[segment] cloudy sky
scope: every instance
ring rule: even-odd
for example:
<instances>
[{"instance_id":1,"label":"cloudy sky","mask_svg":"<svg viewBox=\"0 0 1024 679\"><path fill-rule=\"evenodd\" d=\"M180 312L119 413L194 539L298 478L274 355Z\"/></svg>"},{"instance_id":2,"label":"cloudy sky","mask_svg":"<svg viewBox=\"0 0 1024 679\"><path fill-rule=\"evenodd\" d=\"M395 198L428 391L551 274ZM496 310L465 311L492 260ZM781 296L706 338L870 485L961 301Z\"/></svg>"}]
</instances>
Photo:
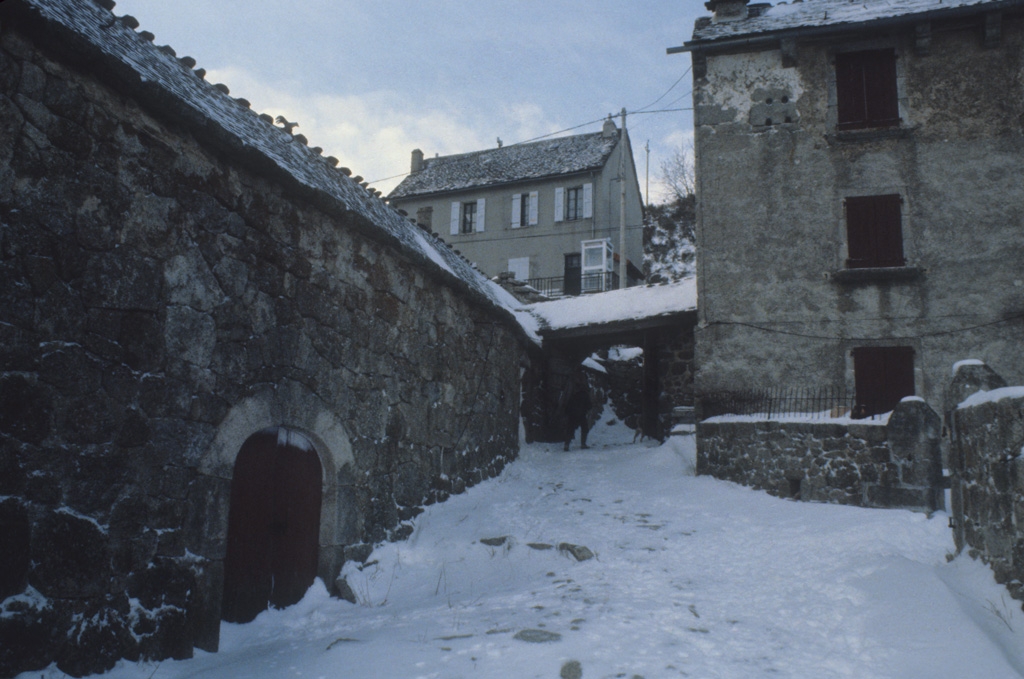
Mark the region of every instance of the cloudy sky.
<instances>
[{"instance_id":1,"label":"cloudy sky","mask_svg":"<svg viewBox=\"0 0 1024 679\"><path fill-rule=\"evenodd\" d=\"M600 119L623 108L636 113L627 117L641 186L645 185L646 144L649 140L651 201L660 200L660 165L692 138L690 55L666 56L666 48L689 40L695 18L707 13L701 0L520 0L510 3L485 0L118 0L114 13L135 15L144 29L156 34L156 44L170 44L180 56L190 55L208 72L207 81L229 85L232 96L248 98L254 109L300 122L299 132L386 193L408 172L412 148L421 148L428 157L496 147L498 137L507 145L575 127L576 133L600 130Z\"/></svg>"}]
</instances>

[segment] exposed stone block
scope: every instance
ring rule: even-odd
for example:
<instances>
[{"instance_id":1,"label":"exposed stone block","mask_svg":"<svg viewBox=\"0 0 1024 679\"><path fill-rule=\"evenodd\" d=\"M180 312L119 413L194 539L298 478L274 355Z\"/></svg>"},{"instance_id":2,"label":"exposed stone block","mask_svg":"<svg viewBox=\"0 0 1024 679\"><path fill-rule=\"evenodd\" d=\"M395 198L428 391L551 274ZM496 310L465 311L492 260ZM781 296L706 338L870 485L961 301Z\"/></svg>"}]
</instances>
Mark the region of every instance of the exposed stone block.
<instances>
[{"instance_id":1,"label":"exposed stone block","mask_svg":"<svg viewBox=\"0 0 1024 679\"><path fill-rule=\"evenodd\" d=\"M16 439L31 443L41 443L48 435L52 428L53 404L49 392L44 386L23 375L15 374L0 376L0 431Z\"/></svg>"},{"instance_id":2,"label":"exposed stone block","mask_svg":"<svg viewBox=\"0 0 1024 679\"><path fill-rule=\"evenodd\" d=\"M49 512L32 527L32 545L34 564L29 576L29 582L47 597L66 599L77 599L102 596L106 593L110 572L110 559L107 534L93 521L66 511Z\"/></svg>"}]
</instances>

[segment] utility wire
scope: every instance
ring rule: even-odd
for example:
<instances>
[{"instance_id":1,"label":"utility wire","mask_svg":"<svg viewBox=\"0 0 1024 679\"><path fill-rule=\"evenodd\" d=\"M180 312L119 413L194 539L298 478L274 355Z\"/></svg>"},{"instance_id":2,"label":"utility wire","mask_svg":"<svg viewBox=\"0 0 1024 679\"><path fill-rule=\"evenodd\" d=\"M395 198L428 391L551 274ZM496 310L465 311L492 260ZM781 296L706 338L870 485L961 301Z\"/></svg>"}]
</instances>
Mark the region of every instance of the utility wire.
<instances>
[{"instance_id":1,"label":"utility wire","mask_svg":"<svg viewBox=\"0 0 1024 679\"><path fill-rule=\"evenodd\" d=\"M655 105L668 95L691 71L692 65L684 71L684 72L662 95L652 102L634 112L635 113L641 112Z\"/></svg>"}]
</instances>

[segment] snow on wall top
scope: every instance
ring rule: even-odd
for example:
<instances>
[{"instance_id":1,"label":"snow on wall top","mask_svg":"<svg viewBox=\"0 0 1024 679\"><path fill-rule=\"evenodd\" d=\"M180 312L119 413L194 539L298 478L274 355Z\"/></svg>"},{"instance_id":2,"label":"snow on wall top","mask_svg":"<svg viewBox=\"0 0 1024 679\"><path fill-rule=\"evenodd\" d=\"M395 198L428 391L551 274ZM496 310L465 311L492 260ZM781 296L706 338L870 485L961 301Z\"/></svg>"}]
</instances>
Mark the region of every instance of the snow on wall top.
<instances>
[{"instance_id":1,"label":"snow on wall top","mask_svg":"<svg viewBox=\"0 0 1024 679\"><path fill-rule=\"evenodd\" d=\"M383 236L422 262L425 267L433 267L459 280L491 304L512 314L532 341L539 342L534 318L518 310L521 306L512 295L491 281L437 237L424 232L374 195L369 192L287 131L261 119L258 114L217 87L206 82L175 56L171 50L155 46L150 35L144 37L94 0L21 0L48 23L61 26L79 36L93 49L126 67L138 77L137 87L172 97L181 107L181 114L189 123L224 133L243 149L263 156L304 186L329 197L350 211L360 215Z\"/></svg>"},{"instance_id":2,"label":"snow on wall top","mask_svg":"<svg viewBox=\"0 0 1024 679\"><path fill-rule=\"evenodd\" d=\"M1011 399L1024 398L1024 386L1011 386L994 389L989 391L978 391L967 398L957 405L957 408L967 408L985 403L994 402L999 400L1013 398Z\"/></svg>"},{"instance_id":3,"label":"snow on wall top","mask_svg":"<svg viewBox=\"0 0 1024 679\"><path fill-rule=\"evenodd\" d=\"M603 167L618 141L618 135L607 137L601 132L555 138L536 142L512 145L482 151L425 159L424 168L407 176L388 197L393 199L420 195L469 189L478 187L575 173Z\"/></svg>"},{"instance_id":4,"label":"snow on wall top","mask_svg":"<svg viewBox=\"0 0 1024 679\"><path fill-rule=\"evenodd\" d=\"M688 311L696 310L697 304L696 282L693 277L672 284L653 286L639 286L590 295L583 295L527 305L524 310L536 317L540 324L541 331L553 331L580 327L646 319Z\"/></svg>"},{"instance_id":5,"label":"snow on wall top","mask_svg":"<svg viewBox=\"0 0 1024 679\"><path fill-rule=\"evenodd\" d=\"M930 12L945 11L984 5L1002 6L1022 4L1017 0L798 0L788 4L783 1L771 7L767 3L750 5L748 19L714 23L708 16L697 20L693 36L693 43L706 42L802 28L832 26L840 27L844 24L856 24L890 18L903 17Z\"/></svg>"}]
</instances>

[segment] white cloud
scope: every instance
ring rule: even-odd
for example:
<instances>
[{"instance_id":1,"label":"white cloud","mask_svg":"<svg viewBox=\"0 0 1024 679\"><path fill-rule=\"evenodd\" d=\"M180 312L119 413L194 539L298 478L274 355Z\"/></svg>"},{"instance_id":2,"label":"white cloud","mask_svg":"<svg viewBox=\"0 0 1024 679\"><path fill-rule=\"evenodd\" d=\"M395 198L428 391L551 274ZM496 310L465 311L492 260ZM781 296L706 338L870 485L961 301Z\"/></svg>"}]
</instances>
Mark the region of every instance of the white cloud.
<instances>
[{"instance_id":1,"label":"white cloud","mask_svg":"<svg viewBox=\"0 0 1024 679\"><path fill-rule=\"evenodd\" d=\"M331 155L385 193L393 189L409 169L411 151L418 147L428 156L468 152L495 146L498 135L508 144L556 131L557 126L547 118L540 107L531 103L502 104L493 112L477 109L469 110L450 101L417 102L394 90L381 90L358 95L343 95L324 93L302 93L295 88L268 84L244 69L233 67L210 71L206 78L211 82L223 82L229 85L233 96L241 96L252 102L254 110L300 123L296 131L306 136L311 146L323 147L325 155Z\"/></svg>"}]
</instances>

